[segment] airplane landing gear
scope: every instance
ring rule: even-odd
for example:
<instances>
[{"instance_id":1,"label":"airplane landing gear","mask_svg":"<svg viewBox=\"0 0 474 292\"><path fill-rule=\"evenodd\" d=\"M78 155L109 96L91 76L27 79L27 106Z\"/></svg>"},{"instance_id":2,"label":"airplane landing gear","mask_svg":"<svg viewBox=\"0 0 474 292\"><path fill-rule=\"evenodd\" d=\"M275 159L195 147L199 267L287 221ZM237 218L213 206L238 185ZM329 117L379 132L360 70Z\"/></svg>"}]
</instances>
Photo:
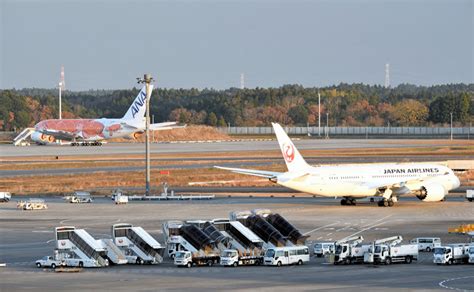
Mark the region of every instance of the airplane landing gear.
<instances>
[{"instance_id":1,"label":"airplane landing gear","mask_svg":"<svg viewBox=\"0 0 474 292\"><path fill-rule=\"evenodd\" d=\"M340 203L342 204L340 205L356 205L356 200L352 198L343 198Z\"/></svg>"},{"instance_id":2,"label":"airplane landing gear","mask_svg":"<svg viewBox=\"0 0 474 292\"><path fill-rule=\"evenodd\" d=\"M394 206L394 200L392 198L388 199L384 199L386 198L383 199L379 201L378 202L378 206L383 207L390 207Z\"/></svg>"}]
</instances>

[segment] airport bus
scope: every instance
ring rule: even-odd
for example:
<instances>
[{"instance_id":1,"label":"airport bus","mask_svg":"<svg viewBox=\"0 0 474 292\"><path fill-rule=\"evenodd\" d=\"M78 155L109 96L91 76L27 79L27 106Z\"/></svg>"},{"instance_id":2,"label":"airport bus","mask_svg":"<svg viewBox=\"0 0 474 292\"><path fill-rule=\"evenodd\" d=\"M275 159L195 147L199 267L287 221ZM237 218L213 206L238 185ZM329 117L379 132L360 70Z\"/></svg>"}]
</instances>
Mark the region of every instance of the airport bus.
<instances>
[{"instance_id":1,"label":"airport bus","mask_svg":"<svg viewBox=\"0 0 474 292\"><path fill-rule=\"evenodd\" d=\"M267 249L264 258L264 264L267 265L279 266L296 264L301 265L310 261L309 248L306 246L293 246L291 247L275 247Z\"/></svg>"}]
</instances>

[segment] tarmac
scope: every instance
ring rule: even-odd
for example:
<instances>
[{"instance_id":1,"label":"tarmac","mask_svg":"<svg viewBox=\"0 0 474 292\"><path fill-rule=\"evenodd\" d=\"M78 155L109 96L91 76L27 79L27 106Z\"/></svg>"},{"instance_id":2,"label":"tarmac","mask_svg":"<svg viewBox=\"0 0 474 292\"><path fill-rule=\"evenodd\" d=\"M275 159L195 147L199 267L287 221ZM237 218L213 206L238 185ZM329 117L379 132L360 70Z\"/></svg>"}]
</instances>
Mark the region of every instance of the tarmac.
<instances>
[{"instance_id":1,"label":"tarmac","mask_svg":"<svg viewBox=\"0 0 474 292\"><path fill-rule=\"evenodd\" d=\"M421 202L414 198L404 198L393 208L382 208L373 203L361 203L356 206L340 206L337 200L326 198L301 197L293 198L219 198L209 201L163 202L132 202L126 205L116 205L108 198L97 198L93 203L79 205L66 203L60 197L46 197L49 209L38 211L21 211L16 209L15 197L12 202L0 204L0 263L6 263L6 267L0 267L0 291L61 290L65 291L92 290L117 291L179 291L191 289L198 291L206 291L230 289L235 290L292 291L348 291L420 291L446 289L461 291L474 290L474 265L438 266L432 263L432 253L421 252L419 261L411 264L395 264L388 266L356 265L336 266L325 263L324 259L312 257L310 263L302 266L274 267L259 266L230 268L215 267L176 268L168 258L162 264L154 266L127 265L85 269L79 273L55 273L48 269L39 269L34 266L34 261L53 252L55 245L53 228L62 225L71 225L85 229L97 239L110 237L111 224L119 222L141 226L159 241L163 242L161 223L171 220L227 218L230 211L267 208L282 215L301 231L310 236L308 244L317 241L336 240L351 235L362 235L367 241L400 234L407 241L415 237L428 236L441 237L442 243L468 242L467 235L448 234L447 229L474 220L474 204L457 197L450 197L444 202L431 203Z\"/></svg>"},{"instance_id":2,"label":"tarmac","mask_svg":"<svg viewBox=\"0 0 474 292\"><path fill-rule=\"evenodd\" d=\"M65 145L61 146L55 145L38 146L33 144L30 146L21 147L10 144L0 144L0 154L5 157L20 156L54 156L77 155L100 155L123 154L143 154L145 145L142 143L107 143L100 147L94 146L73 146ZM252 151L269 151L278 150L278 144L276 140L253 141L247 140L248 141L230 141L182 143L152 143L150 149L151 154L176 153L194 153L217 152ZM370 149L391 148L432 147L434 142L430 140L416 140L386 139L382 140L372 139L302 139L294 141L295 145L299 150L312 149L323 149L327 150L336 149L343 149L366 148ZM465 145L465 140L454 141L444 140L436 140L436 146L448 146Z\"/></svg>"}]
</instances>

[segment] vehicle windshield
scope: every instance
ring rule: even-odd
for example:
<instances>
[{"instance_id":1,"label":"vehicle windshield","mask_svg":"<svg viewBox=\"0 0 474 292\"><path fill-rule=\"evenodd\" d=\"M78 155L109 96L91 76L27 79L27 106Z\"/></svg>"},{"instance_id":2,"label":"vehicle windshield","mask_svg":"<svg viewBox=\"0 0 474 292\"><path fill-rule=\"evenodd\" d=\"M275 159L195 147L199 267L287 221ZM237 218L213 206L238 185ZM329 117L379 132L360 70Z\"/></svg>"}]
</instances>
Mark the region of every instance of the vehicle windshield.
<instances>
[{"instance_id":1,"label":"vehicle windshield","mask_svg":"<svg viewBox=\"0 0 474 292\"><path fill-rule=\"evenodd\" d=\"M474 254L474 247L470 247L469 249L469 253L472 254Z\"/></svg>"},{"instance_id":2,"label":"vehicle windshield","mask_svg":"<svg viewBox=\"0 0 474 292\"><path fill-rule=\"evenodd\" d=\"M186 253L184 252L177 252L176 254L176 258L185 258Z\"/></svg>"},{"instance_id":3,"label":"vehicle windshield","mask_svg":"<svg viewBox=\"0 0 474 292\"><path fill-rule=\"evenodd\" d=\"M238 254L234 251L224 251L222 255L222 257L233 257L237 255Z\"/></svg>"},{"instance_id":4,"label":"vehicle windshield","mask_svg":"<svg viewBox=\"0 0 474 292\"><path fill-rule=\"evenodd\" d=\"M273 258L275 254L275 250L271 249L267 250L267 251L265 255L265 257L268 257Z\"/></svg>"},{"instance_id":5,"label":"vehicle windshield","mask_svg":"<svg viewBox=\"0 0 474 292\"><path fill-rule=\"evenodd\" d=\"M381 246L375 246L375 253L380 253L381 251Z\"/></svg>"},{"instance_id":6,"label":"vehicle windshield","mask_svg":"<svg viewBox=\"0 0 474 292\"><path fill-rule=\"evenodd\" d=\"M336 254L340 254L342 251L342 245L337 245L335 251Z\"/></svg>"},{"instance_id":7,"label":"vehicle windshield","mask_svg":"<svg viewBox=\"0 0 474 292\"><path fill-rule=\"evenodd\" d=\"M322 244L318 243L314 245L314 248L321 248L322 246Z\"/></svg>"},{"instance_id":8,"label":"vehicle windshield","mask_svg":"<svg viewBox=\"0 0 474 292\"><path fill-rule=\"evenodd\" d=\"M447 250L444 248L435 248L434 250L434 254L441 255L447 253Z\"/></svg>"}]
</instances>

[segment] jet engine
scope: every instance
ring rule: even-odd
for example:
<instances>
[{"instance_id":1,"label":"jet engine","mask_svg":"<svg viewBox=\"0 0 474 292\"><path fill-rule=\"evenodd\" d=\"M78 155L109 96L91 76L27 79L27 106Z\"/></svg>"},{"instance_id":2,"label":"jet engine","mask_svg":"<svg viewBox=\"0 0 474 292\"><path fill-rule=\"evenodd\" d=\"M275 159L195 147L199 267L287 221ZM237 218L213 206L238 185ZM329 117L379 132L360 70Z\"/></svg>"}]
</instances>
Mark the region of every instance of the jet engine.
<instances>
[{"instance_id":1,"label":"jet engine","mask_svg":"<svg viewBox=\"0 0 474 292\"><path fill-rule=\"evenodd\" d=\"M441 184L429 184L425 186L422 186L420 190L416 192L415 193L417 198L421 200L421 201L430 202L442 201L444 199L446 192L444 188Z\"/></svg>"},{"instance_id":2,"label":"jet engine","mask_svg":"<svg viewBox=\"0 0 474 292\"><path fill-rule=\"evenodd\" d=\"M53 143L55 142L55 140L54 136L43 134L39 132L35 132L31 135L31 139L35 142L43 145Z\"/></svg>"}]
</instances>

